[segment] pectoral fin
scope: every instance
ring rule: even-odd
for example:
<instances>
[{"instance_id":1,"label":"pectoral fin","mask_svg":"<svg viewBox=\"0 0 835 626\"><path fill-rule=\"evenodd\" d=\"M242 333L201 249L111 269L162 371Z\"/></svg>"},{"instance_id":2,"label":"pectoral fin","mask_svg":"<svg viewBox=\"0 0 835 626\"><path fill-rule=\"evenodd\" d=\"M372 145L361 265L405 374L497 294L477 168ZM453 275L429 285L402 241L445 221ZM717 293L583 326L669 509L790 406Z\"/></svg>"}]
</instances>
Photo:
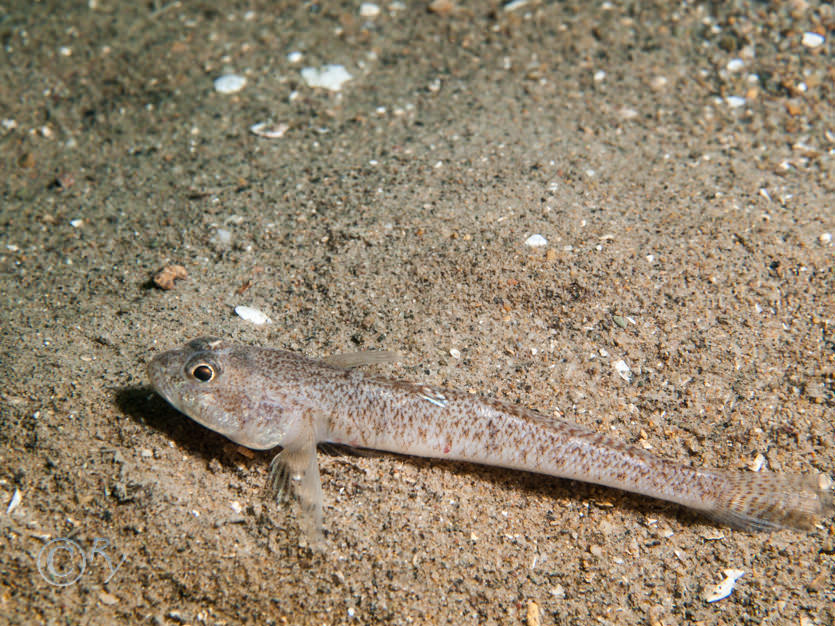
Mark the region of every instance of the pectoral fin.
<instances>
[{"instance_id":1,"label":"pectoral fin","mask_svg":"<svg viewBox=\"0 0 835 626\"><path fill-rule=\"evenodd\" d=\"M289 446L283 449L273 460L270 467L269 487L275 492L277 501L290 499L292 493L298 505L298 514L300 526L314 547L322 541L322 491L317 458L315 441L311 437L299 445Z\"/></svg>"},{"instance_id":2,"label":"pectoral fin","mask_svg":"<svg viewBox=\"0 0 835 626\"><path fill-rule=\"evenodd\" d=\"M348 369L363 366L384 363L396 362L400 359L400 355L395 352L385 351L363 351L359 352L331 355L321 360L333 366Z\"/></svg>"}]
</instances>

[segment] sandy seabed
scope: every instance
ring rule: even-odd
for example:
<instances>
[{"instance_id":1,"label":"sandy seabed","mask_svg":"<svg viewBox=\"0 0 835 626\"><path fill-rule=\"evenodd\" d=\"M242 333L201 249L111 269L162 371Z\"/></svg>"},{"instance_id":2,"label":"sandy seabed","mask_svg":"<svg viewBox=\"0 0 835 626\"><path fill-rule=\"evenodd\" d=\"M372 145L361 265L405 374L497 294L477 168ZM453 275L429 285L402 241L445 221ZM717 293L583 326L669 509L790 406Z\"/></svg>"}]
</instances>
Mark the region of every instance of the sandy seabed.
<instances>
[{"instance_id":1,"label":"sandy seabed","mask_svg":"<svg viewBox=\"0 0 835 626\"><path fill-rule=\"evenodd\" d=\"M185 418L150 391L144 366L155 353L196 336L210 334L317 355L372 349L397 350L403 360L373 369L380 374L484 393L611 434L662 455L699 466L833 474L835 382L835 69L835 11L818 2L654 3L526 2L508 11L496 3L380 3L378 15L356 3L134 3L99 0L81 4L8 2L0 19L0 164L0 497L0 622L56 624L832 624L835 620L835 526L830 518L808 533L748 534L717 526L673 505L578 483L486 467L388 455L321 455L327 549L319 554L306 548L293 514L262 495L271 453L249 453ZM337 92L307 85L300 70L339 64L352 76ZM729 597L711 604L703 598L730 570L744 571ZM189 274L166 291L152 285L157 270L176 264ZM233 314L237 304L259 309L273 321L258 327ZM247 80L237 93L216 92L214 80L233 73Z\"/></svg>"}]
</instances>

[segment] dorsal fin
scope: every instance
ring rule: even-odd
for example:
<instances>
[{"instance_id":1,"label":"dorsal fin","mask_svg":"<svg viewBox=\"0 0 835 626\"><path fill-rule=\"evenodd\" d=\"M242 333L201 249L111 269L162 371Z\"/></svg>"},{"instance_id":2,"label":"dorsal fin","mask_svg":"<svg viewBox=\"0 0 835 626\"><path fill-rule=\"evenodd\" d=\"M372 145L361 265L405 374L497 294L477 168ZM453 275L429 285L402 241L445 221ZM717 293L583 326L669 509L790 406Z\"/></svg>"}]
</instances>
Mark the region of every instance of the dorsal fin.
<instances>
[{"instance_id":1,"label":"dorsal fin","mask_svg":"<svg viewBox=\"0 0 835 626\"><path fill-rule=\"evenodd\" d=\"M348 353L331 355L320 360L335 367L350 369L357 367L376 364L394 362L400 359L399 353L388 351L362 351L360 352Z\"/></svg>"}]
</instances>

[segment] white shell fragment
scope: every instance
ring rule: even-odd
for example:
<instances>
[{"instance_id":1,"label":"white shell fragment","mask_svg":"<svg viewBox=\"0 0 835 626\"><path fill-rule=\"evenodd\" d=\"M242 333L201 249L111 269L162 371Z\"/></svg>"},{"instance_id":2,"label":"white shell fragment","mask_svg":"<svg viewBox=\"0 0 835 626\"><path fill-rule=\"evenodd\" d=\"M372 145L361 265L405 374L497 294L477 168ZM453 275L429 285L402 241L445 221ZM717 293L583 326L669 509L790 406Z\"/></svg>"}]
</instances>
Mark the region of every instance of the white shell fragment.
<instances>
[{"instance_id":1,"label":"white shell fragment","mask_svg":"<svg viewBox=\"0 0 835 626\"><path fill-rule=\"evenodd\" d=\"M709 586L705 589L703 597L704 601L711 603L726 598L732 593L736 581L746 573L742 570L732 569L726 569L722 571L726 578L716 585Z\"/></svg>"},{"instance_id":2,"label":"white shell fragment","mask_svg":"<svg viewBox=\"0 0 835 626\"><path fill-rule=\"evenodd\" d=\"M508 12L514 11L523 7L527 5L531 0L510 0L503 5L503 11Z\"/></svg>"},{"instance_id":3,"label":"white shell fragment","mask_svg":"<svg viewBox=\"0 0 835 626\"><path fill-rule=\"evenodd\" d=\"M744 69L745 64L743 60L739 58L734 58L727 63L726 68L729 72L738 72Z\"/></svg>"},{"instance_id":4,"label":"white shell fragment","mask_svg":"<svg viewBox=\"0 0 835 626\"><path fill-rule=\"evenodd\" d=\"M746 104L746 98L739 96L729 96L725 98L725 100L727 105L731 108L740 108Z\"/></svg>"},{"instance_id":5,"label":"white shell fragment","mask_svg":"<svg viewBox=\"0 0 835 626\"><path fill-rule=\"evenodd\" d=\"M273 321L264 313L257 309L242 305L240 305L235 307L234 311L239 317L256 325L264 325Z\"/></svg>"},{"instance_id":6,"label":"white shell fragment","mask_svg":"<svg viewBox=\"0 0 835 626\"><path fill-rule=\"evenodd\" d=\"M819 237L819 241L821 245L827 245L831 244L832 240L832 234L828 232L823 232Z\"/></svg>"},{"instance_id":7,"label":"white shell fragment","mask_svg":"<svg viewBox=\"0 0 835 626\"><path fill-rule=\"evenodd\" d=\"M228 74L217 78L214 82L214 88L217 93L228 94L239 92L245 85L246 81L245 77L235 74Z\"/></svg>"},{"instance_id":8,"label":"white shell fragment","mask_svg":"<svg viewBox=\"0 0 835 626\"><path fill-rule=\"evenodd\" d=\"M351 80L352 74L348 73L344 66L336 64L328 64L320 68L306 67L301 70L301 75L306 84L311 87L317 87L327 89L333 91L339 91L345 82Z\"/></svg>"},{"instance_id":9,"label":"white shell fragment","mask_svg":"<svg viewBox=\"0 0 835 626\"><path fill-rule=\"evenodd\" d=\"M825 40L824 36L814 32L804 32L802 36L801 42L805 47L812 48L816 48L822 45Z\"/></svg>"},{"instance_id":10,"label":"white shell fragment","mask_svg":"<svg viewBox=\"0 0 835 626\"><path fill-rule=\"evenodd\" d=\"M624 360L621 359L613 363L613 366L618 375L626 381L631 383L632 377L631 370Z\"/></svg>"},{"instance_id":11,"label":"white shell fragment","mask_svg":"<svg viewBox=\"0 0 835 626\"><path fill-rule=\"evenodd\" d=\"M665 88L668 84L668 80L665 76L661 75L657 75L651 79L650 83L651 89L658 91Z\"/></svg>"},{"instance_id":12,"label":"white shell fragment","mask_svg":"<svg viewBox=\"0 0 835 626\"><path fill-rule=\"evenodd\" d=\"M534 234L527 238L525 242L525 245L536 248L546 246L548 242L543 236L538 234Z\"/></svg>"},{"instance_id":13,"label":"white shell fragment","mask_svg":"<svg viewBox=\"0 0 835 626\"><path fill-rule=\"evenodd\" d=\"M232 233L226 229L218 228L215 233L210 240L211 243L217 246L221 247L225 247L230 245L232 241Z\"/></svg>"},{"instance_id":14,"label":"white shell fragment","mask_svg":"<svg viewBox=\"0 0 835 626\"><path fill-rule=\"evenodd\" d=\"M748 464L749 469L754 472L758 472L761 471L765 464L765 457L759 452L754 459Z\"/></svg>"},{"instance_id":15,"label":"white shell fragment","mask_svg":"<svg viewBox=\"0 0 835 626\"><path fill-rule=\"evenodd\" d=\"M286 58L288 62L293 64L297 63L301 61L303 57L303 53L299 51L293 51L289 53Z\"/></svg>"},{"instance_id":16,"label":"white shell fragment","mask_svg":"<svg viewBox=\"0 0 835 626\"><path fill-rule=\"evenodd\" d=\"M374 18L380 14L380 8L378 5L371 3L362 3L360 6L359 13L361 17L368 18Z\"/></svg>"},{"instance_id":17,"label":"white shell fragment","mask_svg":"<svg viewBox=\"0 0 835 626\"><path fill-rule=\"evenodd\" d=\"M19 489L15 489L7 508L6 515L10 515L19 505L22 499Z\"/></svg>"},{"instance_id":18,"label":"white shell fragment","mask_svg":"<svg viewBox=\"0 0 835 626\"><path fill-rule=\"evenodd\" d=\"M261 122L252 125L249 129L251 133L257 136L273 139L280 138L284 135L289 128L288 124L282 123Z\"/></svg>"}]
</instances>

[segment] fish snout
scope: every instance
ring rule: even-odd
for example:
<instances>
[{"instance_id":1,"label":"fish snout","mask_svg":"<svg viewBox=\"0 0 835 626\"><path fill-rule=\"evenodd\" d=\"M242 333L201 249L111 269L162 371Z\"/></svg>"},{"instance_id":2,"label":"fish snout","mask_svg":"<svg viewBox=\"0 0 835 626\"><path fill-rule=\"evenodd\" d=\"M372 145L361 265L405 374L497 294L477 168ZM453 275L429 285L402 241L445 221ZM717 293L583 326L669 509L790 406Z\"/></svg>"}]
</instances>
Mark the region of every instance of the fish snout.
<instances>
[{"instance_id":1,"label":"fish snout","mask_svg":"<svg viewBox=\"0 0 835 626\"><path fill-rule=\"evenodd\" d=\"M160 354L151 359L147 366L148 377L154 389L167 399L169 396L168 392L173 382L177 376L180 365L180 360L176 351L169 351Z\"/></svg>"}]
</instances>

